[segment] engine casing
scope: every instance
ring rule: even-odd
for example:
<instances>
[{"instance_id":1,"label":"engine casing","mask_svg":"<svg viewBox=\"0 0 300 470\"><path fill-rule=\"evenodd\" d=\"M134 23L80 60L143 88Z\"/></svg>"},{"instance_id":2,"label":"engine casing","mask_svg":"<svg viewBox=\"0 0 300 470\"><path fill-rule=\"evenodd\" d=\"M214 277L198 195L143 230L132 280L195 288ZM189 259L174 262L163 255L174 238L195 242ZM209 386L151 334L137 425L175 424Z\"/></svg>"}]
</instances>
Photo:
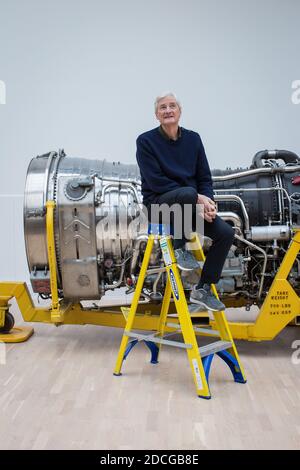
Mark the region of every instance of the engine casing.
<instances>
[{"instance_id":1,"label":"engine casing","mask_svg":"<svg viewBox=\"0 0 300 470\"><path fill-rule=\"evenodd\" d=\"M68 157L61 151L42 155L32 159L27 172L24 206L24 227L27 257L33 291L47 297L51 293L46 238L46 200L54 200L56 204L54 223L59 294L67 299L78 300L100 299L107 290L125 286L132 290L137 279L147 240L147 220L142 211L141 183L138 165ZM236 240L228 255L218 287L220 295L243 296L247 303L261 303L281 262L290 240L293 227L300 224L300 160L296 154L286 151L263 151L256 154L249 169L212 170L216 203L218 204L218 214L235 228ZM156 296L164 286L164 276L158 274L149 276L147 284L148 294ZM159 245L155 243L155 249L150 260L153 267L161 267L162 261ZM298 288L299 271L297 262L290 275L291 281ZM195 280L190 276L184 275L185 287L189 288ZM205 249L209 248L209 240L205 240Z\"/></svg>"}]
</instances>

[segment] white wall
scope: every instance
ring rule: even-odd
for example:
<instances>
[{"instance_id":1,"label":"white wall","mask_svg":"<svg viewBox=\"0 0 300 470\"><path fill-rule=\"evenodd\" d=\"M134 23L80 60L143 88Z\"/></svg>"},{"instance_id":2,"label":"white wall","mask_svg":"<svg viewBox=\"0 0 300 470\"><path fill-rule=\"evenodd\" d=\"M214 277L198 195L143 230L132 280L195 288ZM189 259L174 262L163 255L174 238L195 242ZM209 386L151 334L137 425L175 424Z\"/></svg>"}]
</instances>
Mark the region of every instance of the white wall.
<instances>
[{"instance_id":1,"label":"white wall","mask_svg":"<svg viewBox=\"0 0 300 470\"><path fill-rule=\"evenodd\" d=\"M157 125L153 113L153 100L162 90L172 89L180 96L183 106L182 126L197 130L202 136L212 168L248 166L255 152L265 148L282 148L300 153L299 132L300 105L292 103L292 82L300 78L299 61L300 41L299 32L300 0L161 0L106 0L0 0L0 80L6 86L6 104L0 104L0 194L22 194L28 162L34 156L53 149L63 148L71 156L92 157L131 162L135 162L135 139L139 133ZM22 198L0 198L1 221L0 250L0 279L23 278L27 273L23 239Z\"/></svg>"}]
</instances>

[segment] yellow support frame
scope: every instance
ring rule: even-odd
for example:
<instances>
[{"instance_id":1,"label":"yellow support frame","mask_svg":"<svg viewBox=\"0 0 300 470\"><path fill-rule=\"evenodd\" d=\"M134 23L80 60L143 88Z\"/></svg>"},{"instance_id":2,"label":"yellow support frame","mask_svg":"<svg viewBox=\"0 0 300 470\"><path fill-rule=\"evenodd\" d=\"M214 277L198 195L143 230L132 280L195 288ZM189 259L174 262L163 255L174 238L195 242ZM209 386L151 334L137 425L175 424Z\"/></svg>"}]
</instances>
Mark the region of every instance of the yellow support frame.
<instances>
[{"instance_id":1,"label":"yellow support frame","mask_svg":"<svg viewBox=\"0 0 300 470\"><path fill-rule=\"evenodd\" d=\"M5 313L8 309L10 299L15 298L21 313L25 322L34 322L51 323L56 325L67 324L90 324L102 326L125 328L126 322L124 315L125 307L116 306L99 309L91 308L85 308L79 303L71 303L58 299L54 236L53 214L56 204L52 201L48 201L46 218L47 224L47 244L48 250L52 301L50 306L40 307L35 306L27 286L26 282L0 282L0 328L4 325ZM300 229L296 229L289 247L280 267L274 279L268 294L254 323L228 322L233 338L253 341L272 340L287 325L299 315L300 298L287 280L288 275L295 261L300 249ZM157 330L159 320L160 306L151 303L147 304L139 303L134 325L135 329L148 330ZM18 342L27 340L33 332L33 328L28 326L20 328L15 328L8 334L0 334L0 342ZM226 307L240 307L244 305L240 300L229 299L225 301ZM207 313L191 315L198 318L201 324L201 318L208 319ZM203 259L203 252L199 249L194 251L198 260ZM170 302L168 314L175 313L175 304ZM217 325L213 319L210 323L213 328ZM178 323L178 319L172 318L172 323ZM165 331L175 331L171 327Z\"/></svg>"},{"instance_id":2,"label":"yellow support frame","mask_svg":"<svg viewBox=\"0 0 300 470\"><path fill-rule=\"evenodd\" d=\"M238 339L242 339L250 341L257 341L272 340L291 322L300 314L300 298L287 279L290 272L300 250L300 228L294 229L294 234L280 267L273 281L269 291L260 309L259 315L254 323L247 323L229 322L230 329L234 338ZM214 322L210 323L214 326Z\"/></svg>"},{"instance_id":3,"label":"yellow support frame","mask_svg":"<svg viewBox=\"0 0 300 470\"><path fill-rule=\"evenodd\" d=\"M51 299L52 299L51 308L51 321L54 323L62 323L64 318L64 310L59 308L59 301L57 284L56 259L55 247L54 228L54 217L55 201L47 201L46 206L46 220L47 242L48 261L49 265L50 277Z\"/></svg>"}]
</instances>

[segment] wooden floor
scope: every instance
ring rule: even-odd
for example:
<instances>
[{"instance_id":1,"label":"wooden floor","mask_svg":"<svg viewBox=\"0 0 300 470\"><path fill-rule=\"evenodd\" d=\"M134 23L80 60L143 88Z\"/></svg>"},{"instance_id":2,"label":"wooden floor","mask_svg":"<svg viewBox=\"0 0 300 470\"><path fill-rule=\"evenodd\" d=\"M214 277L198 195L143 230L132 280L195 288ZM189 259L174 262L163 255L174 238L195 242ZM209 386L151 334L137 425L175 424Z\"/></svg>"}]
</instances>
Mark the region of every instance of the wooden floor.
<instances>
[{"instance_id":1,"label":"wooden floor","mask_svg":"<svg viewBox=\"0 0 300 470\"><path fill-rule=\"evenodd\" d=\"M210 385L213 398L207 401L197 398L185 351L165 347L162 351L159 365L149 364L149 352L142 343L131 352L123 367L123 377L112 376L122 333L119 329L90 326L63 326L59 328L49 325L35 324L35 334L27 343L6 346L6 364L0 364L0 449L221 449L300 449L300 366L292 363L292 342L300 337L300 328L288 327L272 342L257 343L237 342L239 353L246 371L248 381L246 385L234 383L228 367L218 358L212 364ZM239 318L246 313L238 310ZM15 316L20 322L20 314Z\"/></svg>"}]
</instances>

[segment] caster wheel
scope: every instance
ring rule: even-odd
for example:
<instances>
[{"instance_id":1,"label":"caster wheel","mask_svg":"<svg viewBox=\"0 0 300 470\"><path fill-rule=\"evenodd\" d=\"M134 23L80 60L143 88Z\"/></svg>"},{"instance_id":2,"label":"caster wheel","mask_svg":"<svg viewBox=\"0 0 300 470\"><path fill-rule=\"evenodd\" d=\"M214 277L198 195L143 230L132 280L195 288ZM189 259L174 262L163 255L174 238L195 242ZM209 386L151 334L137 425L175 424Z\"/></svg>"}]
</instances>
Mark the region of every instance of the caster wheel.
<instances>
[{"instance_id":1,"label":"caster wheel","mask_svg":"<svg viewBox=\"0 0 300 470\"><path fill-rule=\"evenodd\" d=\"M14 327L15 321L13 316L10 312L6 312L5 315L5 321L4 326L0 328L0 333L9 333L12 328Z\"/></svg>"}]
</instances>

